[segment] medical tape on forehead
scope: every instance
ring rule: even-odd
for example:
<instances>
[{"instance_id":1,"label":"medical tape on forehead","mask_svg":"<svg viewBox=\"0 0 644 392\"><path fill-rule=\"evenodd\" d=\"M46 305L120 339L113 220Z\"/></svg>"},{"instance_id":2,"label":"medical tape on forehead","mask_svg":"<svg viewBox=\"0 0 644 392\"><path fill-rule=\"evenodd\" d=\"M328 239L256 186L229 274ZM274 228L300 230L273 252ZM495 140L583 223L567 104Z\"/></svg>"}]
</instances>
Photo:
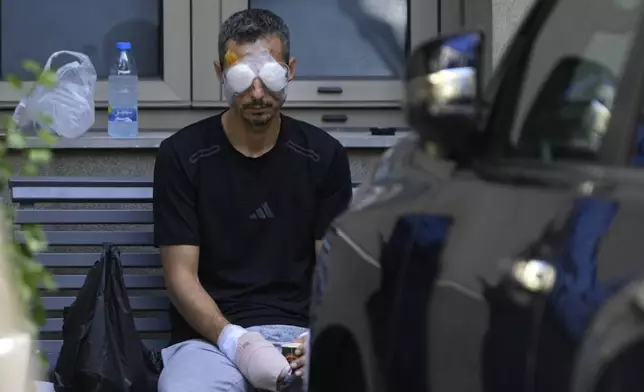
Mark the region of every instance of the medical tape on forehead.
<instances>
[{"instance_id":1,"label":"medical tape on forehead","mask_svg":"<svg viewBox=\"0 0 644 392\"><path fill-rule=\"evenodd\" d=\"M244 58L241 60L232 52L228 51L224 57L224 81L229 90L234 93L239 94L249 89L256 78L260 79L267 89L274 92L279 92L285 89L288 83L288 68L283 64L277 62L265 48L254 50L249 50Z\"/></svg>"}]
</instances>

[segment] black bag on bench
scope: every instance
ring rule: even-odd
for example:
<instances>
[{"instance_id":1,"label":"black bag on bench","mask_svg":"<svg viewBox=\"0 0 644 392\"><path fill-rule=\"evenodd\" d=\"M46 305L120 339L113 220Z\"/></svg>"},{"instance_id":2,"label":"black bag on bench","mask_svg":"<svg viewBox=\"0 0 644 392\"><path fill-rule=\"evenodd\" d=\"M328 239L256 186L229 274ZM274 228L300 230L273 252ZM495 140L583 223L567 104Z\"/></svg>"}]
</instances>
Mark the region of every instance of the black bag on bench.
<instances>
[{"instance_id":1,"label":"black bag on bench","mask_svg":"<svg viewBox=\"0 0 644 392\"><path fill-rule=\"evenodd\" d=\"M124 282L119 249L112 245L106 244L100 259L89 271L86 280L77 297L64 318L63 335L64 342L52 376L56 392L156 392L158 378L161 368L161 361L158 353L150 351L144 346L137 333L129 301Z\"/></svg>"}]
</instances>

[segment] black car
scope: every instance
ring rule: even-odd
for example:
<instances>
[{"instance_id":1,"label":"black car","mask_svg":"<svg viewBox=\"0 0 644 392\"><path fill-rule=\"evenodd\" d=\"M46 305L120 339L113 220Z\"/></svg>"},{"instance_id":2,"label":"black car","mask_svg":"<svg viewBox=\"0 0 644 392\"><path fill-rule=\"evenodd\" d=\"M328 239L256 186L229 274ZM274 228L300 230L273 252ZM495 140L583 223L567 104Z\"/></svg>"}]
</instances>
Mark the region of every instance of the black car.
<instances>
[{"instance_id":1,"label":"black car","mask_svg":"<svg viewBox=\"0 0 644 392\"><path fill-rule=\"evenodd\" d=\"M358 190L351 207L329 230L314 277L308 392L537 392L644 391L644 181L642 138L644 131L644 0L539 0L534 5L487 83L481 81L483 35L473 32L434 39L417 48L408 59L405 106L409 123L417 132L386 153L366 183Z\"/></svg>"}]
</instances>

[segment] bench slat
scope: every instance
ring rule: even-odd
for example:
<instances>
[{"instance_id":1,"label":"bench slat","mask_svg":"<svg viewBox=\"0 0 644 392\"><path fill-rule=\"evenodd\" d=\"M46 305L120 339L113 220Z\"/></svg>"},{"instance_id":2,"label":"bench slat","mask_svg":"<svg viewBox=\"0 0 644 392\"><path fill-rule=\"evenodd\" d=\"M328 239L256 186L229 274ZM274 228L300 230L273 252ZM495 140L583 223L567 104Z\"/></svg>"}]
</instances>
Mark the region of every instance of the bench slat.
<instances>
[{"instance_id":1,"label":"bench slat","mask_svg":"<svg viewBox=\"0 0 644 392\"><path fill-rule=\"evenodd\" d=\"M13 202L29 204L41 202L152 202L153 178L105 178L71 177L17 177L10 180L11 197ZM352 182L353 189L359 186L359 182Z\"/></svg>"},{"instance_id":2,"label":"bench slat","mask_svg":"<svg viewBox=\"0 0 644 392\"><path fill-rule=\"evenodd\" d=\"M168 315L153 317L135 317L134 320L137 331L142 332L169 332L171 327L170 321ZM40 332L50 332L50 333L62 331L63 323L63 318L49 318L44 325L40 328Z\"/></svg>"},{"instance_id":3,"label":"bench slat","mask_svg":"<svg viewBox=\"0 0 644 392\"><path fill-rule=\"evenodd\" d=\"M10 178L9 185L11 188L24 187L134 187L153 187L153 177L60 177L24 177L18 176ZM352 187L357 187L360 182L352 182Z\"/></svg>"},{"instance_id":4,"label":"bench slat","mask_svg":"<svg viewBox=\"0 0 644 392\"><path fill-rule=\"evenodd\" d=\"M91 267L100 257L100 253L41 253L36 255L36 260L46 267L55 267L59 268L64 267ZM160 255L156 252L123 252L121 255L121 264L125 267L138 267L161 268Z\"/></svg>"},{"instance_id":5,"label":"bench slat","mask_svg":"<svg viewBox=\"0 0 644 392\"><path fill-rule=\"evenodd\" d=\"M163 275L157 274L142 274L138 275L124 275L124 282L126 287L132 289L161 289L165 288L165 283ZM82 287L86 279L86 275L55 275L53 277L57 284L59 289L78 289Z\"/></svg>"},{"instance_id":6,"label":"bench slat","mask_svg":"<svg viewBox=\"0 0 644 392\"><path fill-rule=\"evenodd\" d=\"M62 210L58 209L54 210L34 209L24 210L25 209L16 211L15 223L18 224L153 224L153 210L69 210L71 209Z\"/></svg>"},{"instance_id":7,"label":"bench slat","mask_svg":"<svg viewBox=\"0 0 644 392\"><path fill-rule=\"evenodd\" d=\"M147 296L133 295L129 297L130 304L132 309L142 311L167 310L170 304L169 299L164 295L151 295ZM41 298L44 309L50 311L61 311L72 305L76 298L75 296L62 296L58 297L46 296Z\"/></svg>"},{"instance_id":8,"label":"bench slat","mask_svg":"<svg viewBox=\"0 0 644 392\"><path fill-rule=\"evenodd\" d=\"M57 187L20 187L12 188L12 201L19 203L57 202L152 202L152 187L65 187L59 186Z\"/></svg>"},{"instance_id":9,"label":"bench slat","mask_svg":"<svg viewBox=\"0 0 644 392\"><path fill-rule=\"evenodd\" d=\"M69 177L39 176L31 177L17 176L11 178L9 182L9 187L52 187L56 186L71 187L102 187L106 186L113 187L130 187L134 186L141 187L153 187L153 177L82 177L71 176Z\"/></svg>"},{"instance_id":10,"label":"bench slat","mask_svg":"<svg viewBox=\"0 0 644 392\"><path fill-rule=\"evenodd\" d=\"M153 231L47 231L45 233L49 245L60 246L99 246L105 243L110 243L123 246L148 246L153 245ZM20 243L24 243L24 231L16 231L16 240Z\"/></svg>"}]
</instances>

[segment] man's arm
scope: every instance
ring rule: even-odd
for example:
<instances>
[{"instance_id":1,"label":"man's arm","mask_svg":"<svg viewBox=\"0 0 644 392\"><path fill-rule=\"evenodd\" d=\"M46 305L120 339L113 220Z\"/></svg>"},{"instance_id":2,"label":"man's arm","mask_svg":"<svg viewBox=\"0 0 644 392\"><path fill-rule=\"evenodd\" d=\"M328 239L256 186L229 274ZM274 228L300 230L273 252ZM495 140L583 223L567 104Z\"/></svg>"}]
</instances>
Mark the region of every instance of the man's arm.
<instances>
[{"instance_id":1,"label":"man's arm","mask_svg":"<svg viewBox=\"0 0 644 392\"><path fill-rule=\"evenodd\" d=\"M167 288L171 301L187 322L199 333L213 343L217 344L220 333L229 323L220 310L215 302L201 285L197 275L199 255L199 247L190 245L160 246L163 269Z\"/></svg>"},{"instance_id":2,"label":"man's arm","mask_svg":"<svg viewBox=\"0 0 644 392\"><path fill-rule=\"evenodd\" d=\"M322 240L331 222L347 209L352 197L352 185L350 168L348 156L346 150L338 143L336 147L330 163L318 197L319 201L315 226L315 243L316 251L320 250L322 244Z\"/></svg>"},{"instance_id":3,"label":"man's arm","mask_svg":"<svg viewBox=\"0 0 644 392\"><path fill-rule=\"evenodd\" d=\"M155 244L160 249L166 285L171 301L186 321L200 334L218 347L225 356L237 366L247 380L257 389L274 391L291 371L285 356L257 332L249 332L240 326L228 322L214 301L202 286L198 277L199 255L200 251L199 222L197 207L197 190L191 179L196 169L189 159L181 159L167 138L159 147L155 164L153 202Z\"/></svg>"},{"instance_id":4,"label":"man's arm","mask_svg":"<svg viewBox=\"0 0 644 392\"><path fill-rule=\"evenodd\" d=\"M199 259L199 225L196 198L196 190L189 177L192 162L183 162L169 143L164 141L159 148L155 162L153 202L155 245L160 248L163 270L167 288L171 300L179 312L194 329L207 339L216 344L220 333L228 323L216 304L200 283L197 275Z\"/></svg>"}]
</instances>

